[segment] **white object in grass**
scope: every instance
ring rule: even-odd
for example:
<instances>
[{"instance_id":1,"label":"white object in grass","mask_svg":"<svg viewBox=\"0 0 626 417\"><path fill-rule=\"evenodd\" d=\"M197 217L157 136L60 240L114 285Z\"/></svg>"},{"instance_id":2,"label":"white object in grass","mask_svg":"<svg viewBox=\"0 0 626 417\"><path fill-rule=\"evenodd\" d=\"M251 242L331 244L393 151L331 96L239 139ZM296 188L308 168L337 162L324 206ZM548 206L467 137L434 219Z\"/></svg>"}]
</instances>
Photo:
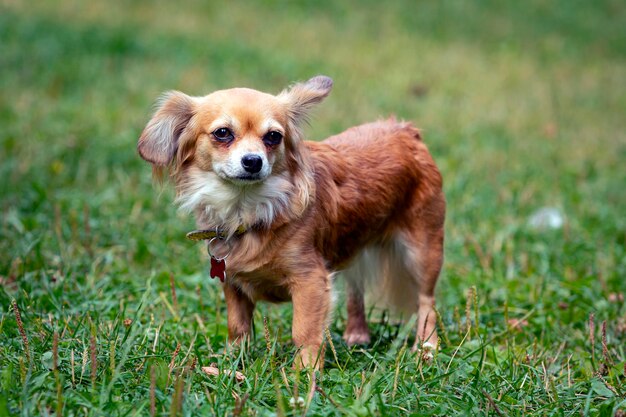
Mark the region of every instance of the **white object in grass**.
<instances>
[{"instance_id":1,"label":"white object in grass","mask_svg":"<svg viewBox=\"0 0 626 417\"><path fill-rule=\"evenodd\" d=\"M563 225L565 220L565 216L560 209L553 207L544 207L537 210L529 217L528 224L531 228L539 230L548 229L560 229Z\"/></svg>"}]
</instances>

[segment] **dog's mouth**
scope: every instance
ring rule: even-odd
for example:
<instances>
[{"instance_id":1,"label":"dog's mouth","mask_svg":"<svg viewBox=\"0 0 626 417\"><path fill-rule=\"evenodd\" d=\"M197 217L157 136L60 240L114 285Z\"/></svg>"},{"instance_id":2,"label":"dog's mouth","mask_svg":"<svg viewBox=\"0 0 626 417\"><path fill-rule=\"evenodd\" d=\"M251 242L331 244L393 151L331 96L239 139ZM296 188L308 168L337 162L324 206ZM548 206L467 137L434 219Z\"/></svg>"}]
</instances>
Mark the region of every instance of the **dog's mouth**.
<instances>
[{"instance_id":1,"label":"dog's mouth","mask_svg":"<svg viewBox=\"0 0 626 417\"><path fill-rule=\"evenodd\" d=\"M239 186L253 185L254 184L260 183L267 179L271 173L264 170L257 172L247 172L244 170L234 169L221 169L218 167L212 171L224 182Z\"/></svg>"},{"instance_id":2,"label":"dog's mouth","mask_svg":"<svg viewBox=\"0 0 626 417\"><path fill-rule=\"evenodd\" d=\"M237 185L249 185L253 184L258 183L264 180L263 176L256 174L246 174L248 175L230 176L223 176L226 180Z\"/></svg>"}]
</instances>

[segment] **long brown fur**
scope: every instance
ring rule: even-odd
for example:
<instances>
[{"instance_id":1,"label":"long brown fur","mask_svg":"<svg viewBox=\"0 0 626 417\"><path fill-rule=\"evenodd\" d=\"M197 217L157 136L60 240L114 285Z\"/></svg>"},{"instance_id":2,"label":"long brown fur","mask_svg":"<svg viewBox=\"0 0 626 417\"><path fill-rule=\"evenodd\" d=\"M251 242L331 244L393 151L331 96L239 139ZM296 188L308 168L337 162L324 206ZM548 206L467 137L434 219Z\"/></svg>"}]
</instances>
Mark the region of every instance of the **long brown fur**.
<instances>
[{"instance_id":1,"label":"long brown fur","mask_svg":"<svg viewBox=\"0 0 626 417\"><path fill-rule=\"evenodd\" d=\"M200 228L222 228L233 236L217 249L223 254L229 251L226 281L223 286L228 312L229 339L236 340L249 333L255 303L292 301L294 310L292 335L304 365L320 365L316 361L322 348L324 330L330 315L332 280L335 272L343 270L347 280L348 323L344 338L349 344L369 342L363 299L364 290L377 285L379 298L400 309L418 313L416 348L425 343L436 346L434 291L443 260L443 231L445 208L441 176L417 129L410 124L391 119L358 126L320 142L303 142L300 126L310 108L329 94L333 81L321 75L274 96L247 89L223 90L198 99L171 92L144 131L137 146L141 156L157 167L170 167L181 205L194 212ZM269 177L257 183L241 184L214 174L215 167L232 157L235 148L261 152L272 165ZM231 121L235 138L231 144L218 143L212 135L215 120ZM284 135L284 141L277 147L259 146L269 119ZM238 238L232 232L241 224L248 231ZM256 200L262 205L260 211L251 209ZM266 188L274 183L278 189Z\"/></svg>"}]
</instances>

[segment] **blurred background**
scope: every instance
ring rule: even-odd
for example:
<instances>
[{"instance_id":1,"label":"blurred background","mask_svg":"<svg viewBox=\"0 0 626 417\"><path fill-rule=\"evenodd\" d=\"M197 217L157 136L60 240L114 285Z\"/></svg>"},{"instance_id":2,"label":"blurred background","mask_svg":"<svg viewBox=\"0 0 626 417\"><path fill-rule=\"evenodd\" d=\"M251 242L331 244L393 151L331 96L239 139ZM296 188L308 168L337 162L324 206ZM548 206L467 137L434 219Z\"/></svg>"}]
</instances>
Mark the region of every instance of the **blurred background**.
<instances>
[{"instance_id":1,"label":"blurred background","mask_svg":"<svg viewBox=\"0 0 626 417\"><path fill-rule=\"evenodd\" d=\"M620 1L552 1L330 2L262 2L253 7L243 2L106 2L54 1L37 4L4 0L0 15L0 106L2 242L0 248L3 275L8 274L11 262L23 262L24 271L43 267L54 240L55 215L65 241L72 238L88 209L94 249L106 246L145 267L161 268L189 250L179 237L194 224L191 219L176 217L169 195L159 196L150 184L150 168L136 156L136 140L151 114L153 103L164 90L176 89L197 96L222 88L245 86L276 93L292 82L325 73L336 81L331 97L318 108L307 137L316 141L356 124L394 115L419 125L444 175L449 205L448 236L448 268L468 280L464 269L471 269L471 247L482 246L484 268L504 251L515 252L505 244L537 209L554 206L564 218L565 230L556 239L562 246L564 234L588 249L577 256L588 256L577 276L598 275L594 268L605 267L608 280L622 263L611 252L624 245L626 171L623 166L626 155L626 6ZM42 256L32 257L35 248Z\"/></svg>"},{"instance_id":2,"label":"blurred background","mask_svg":"<svg viewBox=\"0 0 626 417\"><path fill-rule=\"evenodd\" d=\"M182 239L193 226L193 219L175 213L170 186L161 190L151 184L150 167L136 155L136 140L151 114L154 101L163 91L177 89L194 96L241 85L275 94L294 81L325 73L336 81L331 95L316 111L306 134L315 141L352 126L392 115L414 122L424 132L424 138L443 173L448 203L446 262L438 290L439 308L445 323L455 323L454 310L464 309L467 289L476 286L485 326L497 326L506 305L522 315L533 309L529 329L551 349L560 335L584 330L590 312L616 323L624 317L623 305L612 301L626 290L626 5L622 0L504 1L500 0L255 2L92 1L60 0L41 2L1 0L0 11L0 297L3 314L8 312L10 299L17 298L30 318L65 317L86 312L113 320L122 311L135 309L149 277L153 277L154 295L168 290L170 273L190 310L195 308L201 290L210 308L222 309L218 289L206 280L201 249ZM220 338L225 334L224 319L205 314ZM262 314L291 314L281 307ZM616 330L612 337L623 340L624 335Z\"/></svg>"}]
</instances>

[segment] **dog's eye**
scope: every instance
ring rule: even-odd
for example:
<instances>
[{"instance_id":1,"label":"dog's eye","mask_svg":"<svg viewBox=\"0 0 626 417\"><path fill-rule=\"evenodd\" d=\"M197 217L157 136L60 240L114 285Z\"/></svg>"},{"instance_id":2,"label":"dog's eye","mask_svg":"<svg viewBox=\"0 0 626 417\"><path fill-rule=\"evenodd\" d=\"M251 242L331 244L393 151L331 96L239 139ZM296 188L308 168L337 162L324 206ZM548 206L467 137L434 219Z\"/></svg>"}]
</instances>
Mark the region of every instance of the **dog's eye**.
<instances>
[{"instance_id":1,"label":"dog's eye","mask_svg":"<svg viewBox=\"0 0 626 417\"><path fill-rule=\"evenodd\" d=\"M231 141L234 137L232 132L227 128L218 128L212 133L213 135L218 141L225 142Z\"/></svg>"},{"instance_id":2,"label":"dog's eye","mask_svg":"<svg viewBox=\"0 0 626 417\"><path fill-rule=\"evenodd\" d=\"M270 131L263 137L263 141L268 145L278 145L281 141L283 137L281 133L277 131Z\"/></svg>"}]
</instances>

